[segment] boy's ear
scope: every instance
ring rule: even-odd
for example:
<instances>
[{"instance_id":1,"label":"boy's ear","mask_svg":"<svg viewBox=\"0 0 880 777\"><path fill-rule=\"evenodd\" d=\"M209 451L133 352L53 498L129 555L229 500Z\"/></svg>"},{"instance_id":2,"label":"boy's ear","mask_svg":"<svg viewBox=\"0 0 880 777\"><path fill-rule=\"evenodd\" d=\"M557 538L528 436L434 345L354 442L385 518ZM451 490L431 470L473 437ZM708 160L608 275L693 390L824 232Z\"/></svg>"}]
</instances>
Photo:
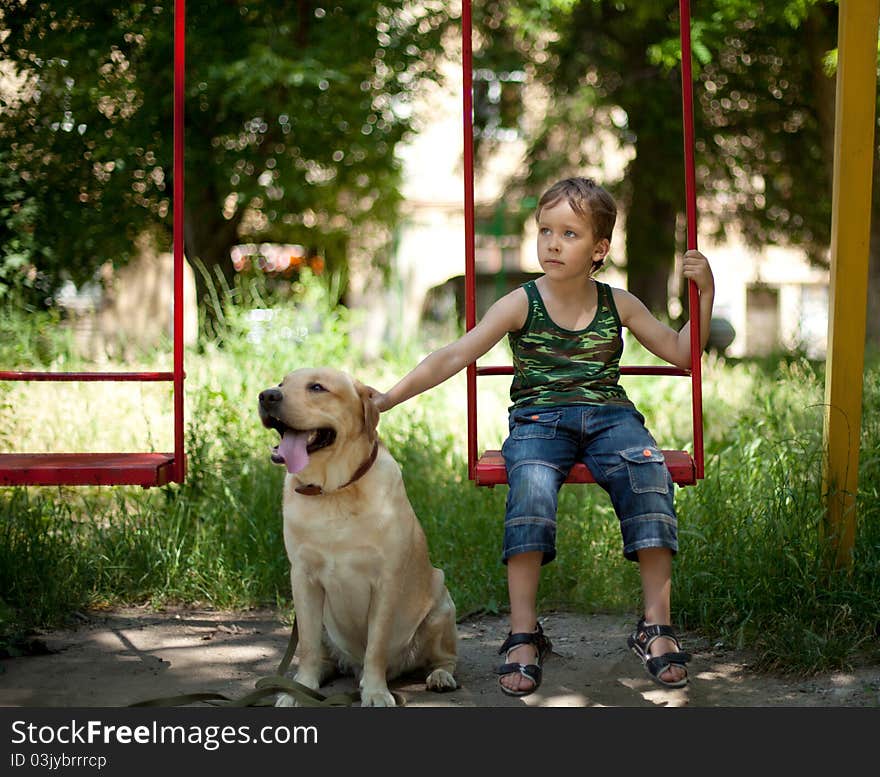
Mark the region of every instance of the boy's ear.
<instances>
[{"instance_id":1,"label":"boy's ear","mask_svg":"<svg viewBox=\"0 0 880 777\"><path fill-rule=\"evenodd\" d=\"M592 265L589 272L591 276L600 270L602 267L610 249L610 241L607 239L603 239L598 241L594 248L594 252L592 258Z\"/></svg>"}]
</instances>

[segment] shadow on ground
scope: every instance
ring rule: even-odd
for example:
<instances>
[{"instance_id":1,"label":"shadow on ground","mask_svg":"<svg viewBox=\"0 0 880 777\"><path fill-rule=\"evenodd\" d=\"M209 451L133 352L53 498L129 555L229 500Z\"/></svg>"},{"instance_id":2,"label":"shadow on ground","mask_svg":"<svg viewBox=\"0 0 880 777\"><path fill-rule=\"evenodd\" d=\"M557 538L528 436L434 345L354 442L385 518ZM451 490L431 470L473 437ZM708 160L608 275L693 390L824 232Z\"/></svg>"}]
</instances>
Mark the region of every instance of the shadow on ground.
<instances>
[{"instance_id":1,"label":"shadow on ground","mask_svg":"<svg viewBox=\"0 0 880 777\"><path fill-rule=\"evenodd\" d=\"M545 665L544 681L538 692L526 698L510 698L499 692L493 669L500 661L497 650L508 628L503 617L465 617L459 624L458 690L442 694L427 692L422 677L405 677L392 684L410 707L682 707L880 707L880 667L866 667L805 679L793 679L754 673L749 668L749 655L707 644L693 635L683 634L684 647L695 654L690 667L691 683L686 689L668 690L653 684L626 645L626 636L632 625L625 616L551 613L541 619L545 631L554 642L554 652ZM78 628L39 635L48 653L0 660L0 707L122 707L152 698L212 690L237 699L253 690L257 679L274 673L287 645L290 630L275 611L225 612L212 611L123 609L89 616ZM356 689L354 678L340 677L321 690L326 693Z\"/></svg>"}]
</instances>

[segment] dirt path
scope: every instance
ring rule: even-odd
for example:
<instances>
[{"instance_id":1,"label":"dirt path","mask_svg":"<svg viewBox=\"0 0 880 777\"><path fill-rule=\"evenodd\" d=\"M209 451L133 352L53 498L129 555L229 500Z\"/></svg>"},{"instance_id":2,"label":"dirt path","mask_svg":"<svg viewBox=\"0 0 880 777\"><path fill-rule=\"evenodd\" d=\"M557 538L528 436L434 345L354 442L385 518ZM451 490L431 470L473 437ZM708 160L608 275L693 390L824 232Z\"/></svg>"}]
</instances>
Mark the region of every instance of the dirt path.
<instances>
[{"instance_id":1,"label":"dirt path","mask_svg":"<svg viewBox=\"0 0 880 777\"><path fill-rule=\"evenodd\" d=\"M499 661L496 651L506 631L505 621L497 617L465 618L459 625L459 689L445 694L428 693L418 678L401 680L393 685L414 707L500 707L504 706L635 707L665 706L718 707L880 707L880 667L868 667L801 680L757 674L749 670L749 655L709 645L692 635L684 635L684 646L694 653L688 689L668 691L653 684L624 642L631 623L622 616L549 613L541 622L554 643L554 654L545 665L545 680L539 692L520 700L500 694L492 669ZM0 707L121 707L146 699L211 689L237 697L253 690L256 678L273 674L286 646L289 631L272 610L240 613L186 610L158 612L140 609L126 609L90 616L79 628L40 635L49 654L0 660ZM329 689L354 690L351 677L336 679Z\"/></svg>"}]
</instances>

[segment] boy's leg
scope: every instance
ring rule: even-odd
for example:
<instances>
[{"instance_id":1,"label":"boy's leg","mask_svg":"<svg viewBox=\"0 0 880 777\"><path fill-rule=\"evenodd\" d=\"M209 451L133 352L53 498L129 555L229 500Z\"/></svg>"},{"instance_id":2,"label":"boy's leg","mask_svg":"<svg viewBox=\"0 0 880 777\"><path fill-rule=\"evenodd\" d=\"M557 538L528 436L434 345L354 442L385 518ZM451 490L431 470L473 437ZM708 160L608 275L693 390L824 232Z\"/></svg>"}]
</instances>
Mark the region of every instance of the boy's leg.
<instances>
[{"instance_id":1,"label":"boy's leg","mask_svg":"<svg viewBox=\"0 0 880 777\"><path fill-rule=\"evenodd\" d=\"M507 571L510 607L510 633L534 632L537 624L536 599L544 551L531 551L511 556L507 562ZM537 657L537 650L533 644L525 644L516 647L509 652L509 661L524 664L535 664ZM500 683L513 691L529 691L535 684L517 672L501 676Z\"/></svg>"},{"instance_id":2,"label":"boy's leg","mask_svg":"<svg viewBox=\"0 0 880 777\"><path fill-rule=\"evenodd\" d=\"M579 411L559 407L518 409L510 416L510 434L502 447L508 478L508 489L502 559L507 566L508 584L511 611L510 626L511 634L532 633L537 629L536 600L541 566L552 561L556 554L555 540L558 492L577 454L577 435L571 432L580 430ZM528 693L535 688L535 682L517 672L500 676L500 683L507 689ZM533 644L518 645L508 653L510 663L536 664L537 650Z\"/></svg>"},{"instance_id":3,"label":"boy's leg","mask_svg":"<svg viewBox=\"0 0 880 777\"><path fill-rule=\"evenodd\" d=\"M610 496L621 525L625 558L639 562L642 585L645 621L647 625L671 625L670 603L672 560L677 547L677 522L673 501L673 483L655 441L644 425L644 417L635 410L619 407L607 406L588 419L594 442L587 451L585 461ZM677 651L674 641L660 637L651 643L650 654L654 656ZM663 681L674 682L686 676L686 670L680 666L671 666L661 672Z\"/></svg>"},{"instance_id":4,"label":"boy's leg","mask_svg":"<svg viewBox=\"0 0 880 777\"><path fill-rule=\"evenodd\" d=\"M646 625L662 624L671 625L671 593L672 551L667 548L645 548L637 552L643 593L644 615ZM666 638L658 638L651 644L649 652L653 657L669 652L674 652L678 649L674 642ZM683 667L672 665L659 675L664 681L673 682L680 680L687 674Z\"/></svg>"}]
</instances>

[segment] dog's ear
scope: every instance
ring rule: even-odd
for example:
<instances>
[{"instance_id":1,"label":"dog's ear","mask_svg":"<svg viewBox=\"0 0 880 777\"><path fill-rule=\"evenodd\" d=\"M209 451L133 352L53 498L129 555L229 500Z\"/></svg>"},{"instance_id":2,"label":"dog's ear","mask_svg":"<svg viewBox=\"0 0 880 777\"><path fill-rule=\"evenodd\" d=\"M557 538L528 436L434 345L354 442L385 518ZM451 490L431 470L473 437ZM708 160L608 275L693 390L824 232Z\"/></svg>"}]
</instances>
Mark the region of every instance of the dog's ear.
<instances>
[{"instance_id":1,"label":"dog's ear","mask_svg":"<svg viewBox=\"0 0 880 777\"><path fill-rule=\"evenodd\" d=\"M371 398L378 392L373 388L359 382L355 383L357 392L362 402L364 425L370 437L374 439L377 435L376 431L379 421L379 412Z\"/></svg>"}]
</instances>

